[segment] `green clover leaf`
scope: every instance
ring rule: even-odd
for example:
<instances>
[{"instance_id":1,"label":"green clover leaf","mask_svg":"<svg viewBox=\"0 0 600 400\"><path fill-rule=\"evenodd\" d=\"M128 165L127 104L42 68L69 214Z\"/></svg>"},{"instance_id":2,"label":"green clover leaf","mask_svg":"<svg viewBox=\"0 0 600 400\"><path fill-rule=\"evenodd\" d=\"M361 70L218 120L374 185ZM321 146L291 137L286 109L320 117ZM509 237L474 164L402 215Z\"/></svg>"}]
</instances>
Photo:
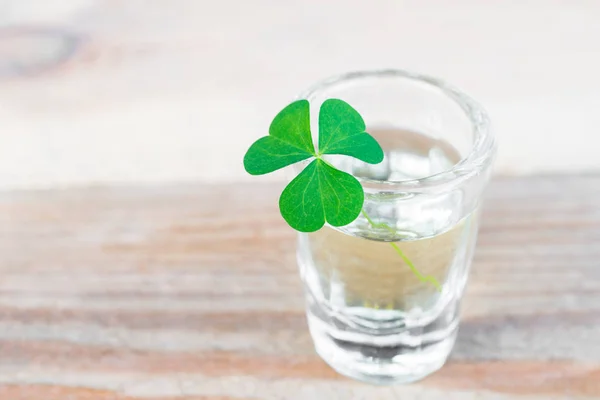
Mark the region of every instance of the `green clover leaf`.
<instances>
[{"instance_id":1,"label":"green clover leaf","mask_svg":"<svg viewBox=\"0 0 600 400\"><path fill-rule=\"evenodd\" d=\"M359 113L347 103L338 99L328 99L322 103L319 112L319 128L318 153L314 148L310 127L309 103L305 100L299 100L289 105L277 114L270 126L269 135L259 139L250 147L244 158L244 166L247 172L253 175L266 174L298 162L314 158L288 185L281 194L279 202L281 214L291 227L302 232L313 232L319 230L326 222L333 226L344 226L355 220L361 212L372 228L382 227L396 233L395 229L383 223L374 222L362 209L364 201L364 192L360 183L351 175L337 169L322 158L323 155L344 155L356 158L367 163L376 164L383 160L384 154L380 146L372 136L365 132L365 123ZM395 243L389 243L421 281L431 283L441 292L441 286L434 277L421 274Z\"/></svg>"},{"instance_id":2,"label":"green clover leaf","mask_svg":"<svg viewBox=\"0 0 600 400\"><path fill-rule=\"evenodd\" d=\"M285 188L280 198L279 204L282 215L289 225L295 229L304 232L312 232L320 229L327 220L332 226L341 226L349 224L357 218L361 211L364 200L364 193L361 185L354 177L331 166L321 159L315 159Z\"/></svg>"},{"instance_id":3,"label":"green clover leaf","mask_svg":"<svg viewBox=\"0 0 600 400\"><path fill-rule=\"evenodd\" d=\"M258 175L268 173L309 158L316 158L284 189L279 202L281 214L291 227L302 232L312 232L321 228L326 222L334 226L347 225L356 219L360 213L364 202L364 193L361 185L352 175L338 170L321 158L326 154L348 155L368 163L376 164L383 160L383 151L374 138L365 132L365 124L359 113L343 100L329 99L321 104L319 115L319 153L314 148L310 127L309 102L305 100L299 100L287 106L275 117L269 129L269 135L258 140L251 146L244 158L244 167L249 174Z\"/></svg>"},{"instance_id":4,"label":"green clover leaf","mask_svg":"<svg viewBox=\"0 0 600 400\"><path fill-rule=\"evenodd\" d=\"M309 158L315 156L315 152L310 131L309 104L307 100L299 100L289 105L279 112L272 122L269 129L269 135L259 139L248 150L244 158L244 166L247 172L253 175L259 175L269 173L284 167Z\"/></svg>"},{"instance_id":5,"label":"green clover leaf","mask_svg":"<svg viewBox=\"0 0 600 400\"><path fill-rule=\"evenodd\" d=\"M338 154L351 156L371 164L377 164L383 161L384 155L382 148L372 136L365 132L365 124L359 113L347 103L338 99L327 99L321 106L319 116L319 150L320 154Z\"/></svg>"}]
</instances>

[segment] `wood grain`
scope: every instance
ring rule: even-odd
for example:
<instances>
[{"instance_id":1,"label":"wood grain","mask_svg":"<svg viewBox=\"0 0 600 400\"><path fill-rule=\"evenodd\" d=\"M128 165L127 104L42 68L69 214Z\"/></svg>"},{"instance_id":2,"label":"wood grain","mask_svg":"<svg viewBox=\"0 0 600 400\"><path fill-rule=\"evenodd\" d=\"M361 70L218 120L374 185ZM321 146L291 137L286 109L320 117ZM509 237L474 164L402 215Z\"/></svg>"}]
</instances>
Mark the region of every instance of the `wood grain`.
<instances>
[{"instance_id":1,"label":"wood grain","mask_svg":"<svg viewBox=\"0 0 600 400\"><path fill-rule=\"evenodd\" d=\"M465 90L488 109L501 144L495 166L503 175L598 170L598 144L589 129L600 125L600 39L600 3L596 0L563 1L379 0L365 5L365 0L249 0L0 0L0 189L48 188L52 186L149 182L246 180L255 183L239 162L255 139L267 133L271 120L292 98L326 77L356 70L400 68L438 76ZM281 179L278 173L266 175L265 179Z\"/></svg>"},{"instance_id":2,"label":"wood grain","mask_svg":"<svg viewBox=\"0 0 600 400\"><path fill-rule=\"evenodd\" d=\"M450 362L442 370L419 384L386 388L371 387L337 375L315 355L305 322L303 298L294 258L295 234L281 220L275 205L280 184L121 187L2 193L0 199L0 400L77 399L92 400L357 399L592 399L600 395L600 175L495 179L489 190L473 273L464 304L460 335Z\"/></svg>"}]
</instances>

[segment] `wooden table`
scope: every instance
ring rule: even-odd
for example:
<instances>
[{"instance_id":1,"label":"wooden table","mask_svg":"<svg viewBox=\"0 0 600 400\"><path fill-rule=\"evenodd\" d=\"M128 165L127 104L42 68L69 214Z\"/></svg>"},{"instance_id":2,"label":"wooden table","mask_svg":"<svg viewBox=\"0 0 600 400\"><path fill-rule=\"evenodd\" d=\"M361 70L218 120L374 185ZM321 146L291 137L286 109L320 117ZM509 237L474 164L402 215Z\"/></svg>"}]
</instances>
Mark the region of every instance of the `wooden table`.
<instances>
[{"instance_id":1,"label":"wooden table","mask_svg":"<svg viewBox=\"0 0 600 400\"><path fill-rule=\"evenodd\" d=\"M600 396L600 176L543 177L495 179L490 188L472 277L464 303L462 326L451 360L441 371L417 384L387 388L367 386L337 375L315 355L305 322L303 298L294 260L294 232L283 223L276 208L279 184L191 186L120 187L5 193L0 196L0 400L119 400L330 399L580 399Z\"/></svg>"}]
</instances>

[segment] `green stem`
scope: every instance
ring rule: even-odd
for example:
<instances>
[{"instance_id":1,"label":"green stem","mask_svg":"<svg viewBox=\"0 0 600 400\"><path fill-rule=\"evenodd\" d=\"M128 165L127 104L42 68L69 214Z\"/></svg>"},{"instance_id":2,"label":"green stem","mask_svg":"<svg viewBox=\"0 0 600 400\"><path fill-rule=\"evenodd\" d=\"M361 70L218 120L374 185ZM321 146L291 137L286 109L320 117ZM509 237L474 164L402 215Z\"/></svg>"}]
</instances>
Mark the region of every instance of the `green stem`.
<instances>
[{"instance_id":1,"label":"green stem","mask_svg":"<svg viewBox=\"0 0 600 400\"><path fill-rule=\"evenodd\" d=\"M435 277L429 275L423 276L410 260L402 251L396 243L390 241L390 244L419 280L424 283L429 283L433 285L439 293L442 291L442 287ZM380 228L385 229L389 232L395 235L397 234L397 230L384 223L377 223L373 221L363 209L361 212L370 225L374 228ZM320 154L318 154L317 157L334 169L335 167L328 162L322 159Z\"/></svg>"},{"instance_id":2,"label":"green stem","mask_svg":"<svg viewBox=\"0 0 600 400\"><path fill-rule=\"evenodd\" d=\"M441 286L436 278L430 275L423 276L406 255L402 251L396 243L390 241L390 244L419 280L425 283L431 283L440 293L442 290ZM377 223L372 220L363 209L361 211L362 214L368 222L373 228L382 228L387 230L393 234L397 234L397 231L395 229L384 223Z\"/></svg>"}]
</instances>

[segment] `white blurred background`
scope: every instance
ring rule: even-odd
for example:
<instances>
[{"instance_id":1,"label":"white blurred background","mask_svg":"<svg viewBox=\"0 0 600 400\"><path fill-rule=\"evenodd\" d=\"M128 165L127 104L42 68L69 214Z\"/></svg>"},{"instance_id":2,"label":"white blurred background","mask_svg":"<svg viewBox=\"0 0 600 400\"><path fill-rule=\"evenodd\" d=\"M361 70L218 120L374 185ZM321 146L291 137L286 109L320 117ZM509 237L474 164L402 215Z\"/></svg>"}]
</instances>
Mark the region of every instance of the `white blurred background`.
<instances>
[{"instance_id":1,"label":"white blurred background","mask_svg":"<svg viewBox=\"0 0 600 400\"><path fill-rule=\"evenodd\" d=\"M500 145L496 174L576 173L600 170L600 0L557 1L403 0L252 0L0 0L0 189L138 182L211 182L248 180L240 162L246 149L256 138L265 134L272 117L300 91L322 78L357 69L402 68L438 76L463 89L482 103L490 113ZM261 179L279 179L277 174Z\"/></svg>"}]
</instances>

